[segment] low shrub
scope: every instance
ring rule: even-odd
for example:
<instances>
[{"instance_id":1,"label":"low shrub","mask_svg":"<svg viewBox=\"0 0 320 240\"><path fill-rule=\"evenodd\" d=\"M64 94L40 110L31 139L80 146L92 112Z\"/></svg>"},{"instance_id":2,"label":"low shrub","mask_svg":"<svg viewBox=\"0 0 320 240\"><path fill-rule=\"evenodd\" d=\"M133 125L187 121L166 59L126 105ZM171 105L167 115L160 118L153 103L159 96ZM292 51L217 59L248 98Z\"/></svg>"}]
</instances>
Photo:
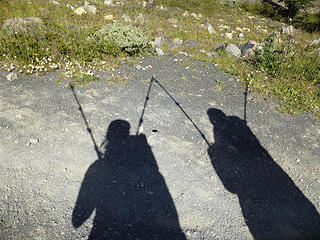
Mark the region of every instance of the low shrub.
<instances>
[{"instance_id":1,"label":"low shrub","mask_svg":"<svg viewBox=\"0 0 320 240\"><path fill-rule=\"evenodd\" d=\"M262 4L259 2L252 3L248 2L242 2L241 4L240 2L240 7L246 11L256 14L260 15L276 20L281 20L282 18L282 12L272 7L271 5L267 4Z\"/></svg>"},{"instance_id":2,"label":"low shrub","mask_svg":"<svg viewBox=\"0 0 320 240\"><path fill-rule=\"evenodd\" d=\"M280 108L284 111L292 113L297 113L311 110L318 114L319 114L320 95L320 56L317 52L310 53L306 53L306 48L299 46L292 46L285 41L283 43L279 43L279 37L273 32L264 42L261 49L256 50L254 55L250 62L255 69L259 72L265 73L267 77L257 85L266 86L271 89L273 95L280 99L282 103Z\"/></svg>"},{"instance_id":3,"label":"low shrub","mask_svg":"<svg viewBox=\"0 0 320 240\"><path fill-rule=\"evenodd\" d=\"M292 22L295 27L306 30L306 31L311 32L320 31L320 10L319 12L311 14L312 13L301 13L294 17Z\"/></svg>"},{"instance_id":4,"label":"low shrub","mask_svg":"<svg viewBox=\"0 0 320 240\"><path fill-rule=\"evenodd\" d=\"M253 64L257 69L266 71L269 75L276 75L280 70L284 61L286 61L292 50L288 43L280 44L279 43L280 37L276 33L272 33L264 42L262 48L258 48L255 50L253 58L251 60Z\"/></svg>"},{"instance_id":5,"label":"low shrub","mask_svg":"<svg viewBox=\"0 0 320 240\"><path fill-rule=\"evenodd\" d=\"M279 2L284 2L285 5L287 9L287 15L289 18L293 18L294 17L298 14L300 9L305 9L305 7L313 0L279 0Z\"/></svg>"},{"instance_id":6,"label":"low shrub","mask_svg":"<svg viewBox=\"0 0 320 240\"><path fill-rule=\"evenodd\" d=\"M87 30L82 30L71 29L63 26L59 26L51 22L44 22L48 25L47 30L36 36L31 36L27 34L9 35L4 31L0 32L0 61L11 62L16 62L19 66L37 63L36 62L40 59L47 58L55 59L57 62L62 60L66 57L69 59L73 59L82 62L90 62L96 59L102 59L106 56L118 56L122 54L122 50L112 41L99 41L89 38L93 33Z\"/></svg>"},{"instance_id":7,"label":"low shrub","mask_svg":"<svg viewBox=\"0 0 320 240\"><path fill-rule=\"evenodd\" d=\"M112 24L109 24L104 27L93 34L91 38L95 40L99 43L107 42L115 44L116 46L120 48L124 51L131 55L139 54L144 52L148 46L147 38L144 34L139 28L129 25L124 25L120 23L116 23Z\"/></svg>"}]
</instances>

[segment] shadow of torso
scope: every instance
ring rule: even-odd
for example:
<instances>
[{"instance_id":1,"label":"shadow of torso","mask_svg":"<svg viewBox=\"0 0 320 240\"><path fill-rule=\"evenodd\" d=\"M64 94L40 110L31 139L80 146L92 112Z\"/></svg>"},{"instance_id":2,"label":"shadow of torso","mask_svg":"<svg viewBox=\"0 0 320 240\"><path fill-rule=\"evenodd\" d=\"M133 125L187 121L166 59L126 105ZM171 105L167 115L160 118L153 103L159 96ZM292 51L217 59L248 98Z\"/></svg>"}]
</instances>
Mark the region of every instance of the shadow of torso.
<instances>
[{"instance_id":1,"label":"shadow of torso","mask_svg":"<svg viewBox=\"0 0 320 240\"><path fill-rule=\"evenodd\" d=\"M174 204L163 177L159 171L156 161L144 135L130 136L122 140L112 141L108 143L104 156L89 167L82 184L73 214L73 225L76 227L80 226L91 214L95 208L96 213L89 239L186 239L180 227L176 210Z\"/></svg>"},{"instance_id":2,"label":"shadow of torso","mask_svg":"<svg viewBox=\"0 0 320 240\"><path fill-rule=\"evenodd\" d=\"M208 110L209 117L214 126L214 134L215 142L208 150L211 161L214 168L226 189L232 193L237 194L245 221L255 239L320 239L320 220L319 215L316 209L312 204L303 194L291 179L271 157L268 152L264 149L245 122L237 117L231 116L227 117L219 110Z\"/></svg>"}]
</instances>

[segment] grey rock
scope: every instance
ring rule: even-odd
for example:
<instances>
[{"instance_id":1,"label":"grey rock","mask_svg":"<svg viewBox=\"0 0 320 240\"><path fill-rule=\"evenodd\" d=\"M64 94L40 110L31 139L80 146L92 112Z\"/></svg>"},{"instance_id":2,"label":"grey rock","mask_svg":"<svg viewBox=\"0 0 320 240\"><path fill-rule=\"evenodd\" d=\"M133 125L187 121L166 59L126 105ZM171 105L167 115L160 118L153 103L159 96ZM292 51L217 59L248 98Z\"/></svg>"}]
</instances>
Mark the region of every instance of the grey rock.
<instances>
[{"instance_id":1,"label":"grey rock","mask_svg":"<svg viewBox=\"0 0 320 240\"><path fill-rule=\"evenodd\" d=\"M33 139L33 138L29 140L30 142L30 144L37 144L39 141L39 139Z\"/></svg>"},{"instance_id":2,"label":"grey rock","mask_svg":"<svg viewBox=\"0 0 320 240\"><path fill-rule=\"evenodd\" d=\"M43 22L40 18L36 17L31 17L27 18L14 18L5 20L3 24L1 29L7 33L10 34L21 34L36 35L41 31L45 29Z\"/></svg>"},{"instance_id":3,"label":"grey rock","mask_svg":"<svg viewBox=\"0 0 320 240\"><path fill-rule=\"evenodd\" d=\"M134 67L138 70L141 70L142 68L142 66L141 65L137 65Z\"/></svg>"},{"instance_id":4,"label":"grey rock","mask_svg":"<svg viewBox=\"0 0 320 240\"><path fill-rule=\"evenodd\" d=\"M84 5L83 7L86 12L87 10L87 12L95 15L97 12L97 8L95 6L91 5Z\"/></svg>"},{"instance_id":5,"label":"grey rock","mask_svg":"<svg viewBox=\"0 0 320 240\"><path fill-rule=\"evenodd\" d=\"M165 39L163 38L165 37L157 37L152 41L151 42L152 46L154 47L161 48L162 50L164 43Z\"/></svg>"},{"instance_id":6,"label":"grey rock","mask_svg":"<svg viewBox=\"0 0 320 240\"><path fill-rule=\"evenodd\" d=\"M311 42L308 46L311 47L315 46L320 45L320 38L318 39L317 39Z\"/></svg>"},{"instance_id":7,"label":"grey rock","mask_svg":"<svg viewBox=\"0 0 320 240\"><path fill-rule=\"evenodd\" d=\"M74 11L74 13L81 16L82 15L87 14L87 12L84 8L84 6L83 6L76 8Z\"/></svg>"},{"instance_id":8,"label":"grey rock","mask_svg":"<svg viewBox=\"0 0 320 240\"><path fill-rule=\"evenodd\" d=\"M241 51L236 45L232 44L228 44L226 48L226 51L230 53L232 56L239 57L241 55Z\"/></svg>"},{"instance_id":9,"label":"grey rock","mask_svg":"<svg viewBox=\"0 0 320 240\"><path fill-rule=\"evenodd\" d=\"M11 73L13 72L9 73L6 77L8 81L18 80L18 78L17 73Z\"/></svg>"},{"instance_id":10,"label":"grey rock","mask_svg":"<svg viewBox=\"0 0 320 240\"><path fill-rule=\"evenodd\" d=\"M283 27L281 28L280 31L281 34L290 35L294 35L296 33L296 29L292 26L290 25L291 26Z\"/></svg>"},{"instance_id":11,"label":"grey rock","mask_svg":"<svg viewBox=\"0 0 320 240\"><path fill-rule=\"evenodd\" d=\"M163 50L159 48L156 48L156 52L158 56L163 56L164 54Z\"/></svg>"},{"instance_id":12,"label":"grey rock","mask_svg":"<svg viewBox=\"0 0 320 240\"><path fill-rule=\"evenodd\" d=\"M51 3L53 5L61 7L62 6L60 2L54 0L50 0L49 3Z\"/></svg>"},{"instance_id":13,"label":"grey rock","mask_svg":"<svg viewBox=\"0 0 320 240\"><path fill-rule=\"evenodd\" d=\"M227 46L227 44L225 43L219 43L215 45L213 49L215 51L222 50L226 48Z\"/></svg>"},{"instance_id":14,"label":"grey rock","mask_svg":"<svg viewBox=\"0 0 320 240\"><path fill-rule=\"evenodd\" d=\"M256 42L251 40L251 41L246 42L246 43L241 46L241 54L245 56L246 57L252 57L254 52L254 50L257 46L257 43Z\"/></svg>"}]
</instances>

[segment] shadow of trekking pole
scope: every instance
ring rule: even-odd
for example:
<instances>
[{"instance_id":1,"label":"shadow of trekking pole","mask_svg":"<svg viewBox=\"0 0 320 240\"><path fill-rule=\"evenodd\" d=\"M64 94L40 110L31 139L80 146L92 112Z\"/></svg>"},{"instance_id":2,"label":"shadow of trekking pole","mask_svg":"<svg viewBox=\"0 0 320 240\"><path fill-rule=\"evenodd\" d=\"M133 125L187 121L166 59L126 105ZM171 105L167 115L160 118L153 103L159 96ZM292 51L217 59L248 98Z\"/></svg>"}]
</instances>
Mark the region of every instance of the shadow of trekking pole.
<instances>
[{"instance_id":1,"label":"shadow of trekking pole","mask_svg":"<svg viewBox=\"0 0 320 240\"><path fill-rule=\"evenodd\" d=\"M91 128L90 128L87 120L84 113L79 100L76 94L74 87L71 84L70 87L73 93L75 99L79 107L80 108L78 108L84 121L87 128L87 130L89 134L94 145L94 148L96 152L99 159L102 157L102 154L99 149L93 136Z\"/></svg>"},{"instance_id":2,"label":"shadow of trekking pole","mask_svg":"<svg viewBox=\"0 0 320 240\"><path fill-rule=\"evenodd\" d=\"M188 119L196 129L204 140L209 147L210 145L210 144L208 140L207 140L205 136L202 132L194 122L191 118L180 105L173 97L165 88L160 82L155 79L154 80L164 91L172 100L183 113Z\"/></svg>"},{"instance_id":3,"label":"shadow of trekking pole","mask_svg":"<svg viewBox=\"0 0 320 240\"><path fill-rule=\"evenodd\" d=\"M246 123L247 119L247 100L248 90L248 86L247 83L245 87L244 98L244 120Z\"/></svg>"},{"instance_id":4,"label":"shadow of trekking pole","mask_svg":"<svg viewBox=\"0 0 320 240\"><path fill-rule=\"evenodd\" d=\"M150 92L153 81L155 81L164 91L178 107L187 118L192 124L196 129L209 147L210 145L210 143L202 132L194 122L191 118L180 105L166 89L161 83L152 76L149 86L143 110L140 118L138 127L136 135L137 135L141 126L143 122L143 118L146 106L149 99Z\"/></svg>"},{"instance_id":5,"label":"shadow of trekking pole","mask_svg":"<svg viewBox=\"0 0 320 240\"><path fill-rule=\"evenodd\" d=\"M155 80L153 76L152 77L150 81L147 94L145 102L143 108L141 116L139 120L139 122L138 127L136 133L136 137L139 133L140 127L142 126L143 120L144 115L148 100L149 100L149 97L153 81Z\"/></svg>"}]
</instances>

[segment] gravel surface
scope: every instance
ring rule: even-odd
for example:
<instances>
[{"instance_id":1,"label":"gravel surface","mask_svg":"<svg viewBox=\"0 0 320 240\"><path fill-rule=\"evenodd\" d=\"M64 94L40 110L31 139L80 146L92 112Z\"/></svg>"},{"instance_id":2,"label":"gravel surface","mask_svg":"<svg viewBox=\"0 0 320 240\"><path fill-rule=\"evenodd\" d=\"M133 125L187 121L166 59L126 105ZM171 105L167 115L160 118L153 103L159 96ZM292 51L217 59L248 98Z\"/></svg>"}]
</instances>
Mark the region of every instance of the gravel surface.
<instances>
[{"instance_id":1,"label":"gravel surface","mask_svg":"<svg viewBox=\"0 0 320 240\"><path fill-rule=\"evenodd\" d=\"M71 89L66 87L67 82L57 83L59 72L48 73L44 76L18 76L18 80L8 81L5 72L0 72L0 239L223 239L320 239L320 146L320 123L311 115L292 116L280 113L276 110L277 104L264 101L261 97L250 93L247 99L246 121L243 122L245 101L243 91L235 76L222 74L210 63L190 61L181 55L145 58L139 65L143 66L139 70L134 66L124 65L114 73L118 78L112 78L111 73L99 73L101 80L88 86L75 86L75 92L99 149L98 155ZM144 107L150 81L153 75L157 81L152 82L147 103ZM140 131L136 134L140 118L144 109L143 122Z\"/></svg>"}]
</instances>

